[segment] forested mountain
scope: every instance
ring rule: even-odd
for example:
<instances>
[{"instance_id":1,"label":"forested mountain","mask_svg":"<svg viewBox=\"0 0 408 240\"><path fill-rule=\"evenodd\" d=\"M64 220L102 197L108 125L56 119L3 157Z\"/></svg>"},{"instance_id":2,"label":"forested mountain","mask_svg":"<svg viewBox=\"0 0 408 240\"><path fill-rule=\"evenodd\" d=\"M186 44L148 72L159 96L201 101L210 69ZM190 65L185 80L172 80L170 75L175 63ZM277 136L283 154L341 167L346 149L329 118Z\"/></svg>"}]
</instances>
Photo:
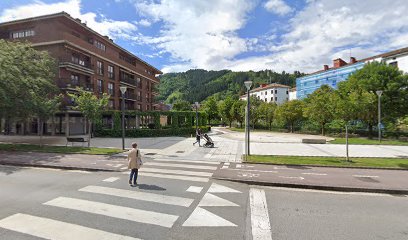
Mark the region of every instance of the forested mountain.
<instances>
[{"instance_id":1,"label":"forested mountain","mask_svg":"<svg viewBox=\"0 0 408 240\"><path fill-rule=\"evenodd\" d=\"M297 71L291 74L285 72L279 73L267 71L265 70L256 72L252 71L246 72L233 72L229 70L213 71L208 71L200 69L186 71L185 72L177 73L168 73L160 76L159 92L160 94L157 98L157 100L165 101L167 103L172 103L178 100L182 100L190 102L200 102L204 100L208 97L214 95L218 101L229 95L237 97L245 93L244 81L249 80L253 81L256 87L263 83L278 83L288 85L294 88L296 78L305 74L303 74Z\"/></svg>"}]
</instances>

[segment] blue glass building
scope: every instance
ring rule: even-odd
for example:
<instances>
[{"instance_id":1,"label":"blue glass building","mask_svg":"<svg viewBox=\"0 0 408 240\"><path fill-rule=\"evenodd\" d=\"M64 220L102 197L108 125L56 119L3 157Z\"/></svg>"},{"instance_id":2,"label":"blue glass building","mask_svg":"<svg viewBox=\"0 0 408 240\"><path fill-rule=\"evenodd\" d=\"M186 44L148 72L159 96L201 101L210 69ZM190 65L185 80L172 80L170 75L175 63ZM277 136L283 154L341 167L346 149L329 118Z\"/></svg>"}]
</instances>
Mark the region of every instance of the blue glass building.
<instances>
[{"instance_id":1,"label":"blue glass building","mask_svg":"<svg viewBox=\"0 0 408 240\"><path fill-rule=\"evenodd\" d=\"M357 63L350 64L336 68L332 68L325 70L319 71L306 76L302 77L296 79L296 85L297 91L296 95L297 99L303 99L323 85L328 85L336 90L338 83L347 80L350 75L354 72L364 67L365 62L355 62Z\"/></svg>"}]
</instances>

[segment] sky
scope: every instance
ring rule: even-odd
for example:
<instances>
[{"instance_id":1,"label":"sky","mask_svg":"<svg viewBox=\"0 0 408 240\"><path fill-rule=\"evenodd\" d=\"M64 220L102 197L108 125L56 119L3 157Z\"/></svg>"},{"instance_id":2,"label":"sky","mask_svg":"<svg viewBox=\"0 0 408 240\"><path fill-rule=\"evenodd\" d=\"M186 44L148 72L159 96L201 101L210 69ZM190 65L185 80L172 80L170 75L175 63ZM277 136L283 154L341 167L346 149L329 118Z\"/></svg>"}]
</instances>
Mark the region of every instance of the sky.
<instances>
[{"instance_id":1,"label":"sky","mask_svg":"<svg viewBox=\"0 0 408 240\"><path fill-rule=\"evenodd\" d=\"M332 65L332 60L340 57L347 61L351 55L359 59L408 46L408 0L241 0L0 0L0 22L4 22L65 11L75 18L79 18L91 28L101 34L110 36L116 43L163 72L181 72L193 69L247 71L251 70L256 71L267 69L279 72L284 71L289 72L298 71L309 73L322 69L324 64Z\"/></svg>"}]
</instances>

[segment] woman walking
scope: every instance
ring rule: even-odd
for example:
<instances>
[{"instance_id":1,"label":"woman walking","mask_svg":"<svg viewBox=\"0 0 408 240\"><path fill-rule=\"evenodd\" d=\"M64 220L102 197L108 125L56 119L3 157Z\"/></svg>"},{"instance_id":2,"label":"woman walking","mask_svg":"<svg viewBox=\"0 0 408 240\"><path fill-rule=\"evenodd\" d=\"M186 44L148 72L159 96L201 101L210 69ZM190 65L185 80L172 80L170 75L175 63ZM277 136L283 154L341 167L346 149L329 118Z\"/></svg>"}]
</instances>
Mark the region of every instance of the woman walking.
<instances>
[{"instance_id":1,"label":"woman walking","mask_svg":"<svg viewBox=\"0 0 408 240\"><path fill-rule=\"evenodd\" d=\"M131 169L129 181L129 185L134 186L138 185L137 184L138 171L142 164L141 155L139 149L137 149L137 143L132 143L132 148L128 153L128 158L127 156L128 162L128 169ZM133 185L132 183L133 180Z\"/></svg>"},{"instance_id":2,"label":"woman walking","mask_svg":"<svg viewBox=\"0 0 408 240\"><path fill-rule=\"evenodd\" d=\"M193 143L193 147L197 142L201 148L200 142L200 140L202 133L202 132L200 128L199 127L196 131L196 142Z\"/></svg>"}]
</instances>

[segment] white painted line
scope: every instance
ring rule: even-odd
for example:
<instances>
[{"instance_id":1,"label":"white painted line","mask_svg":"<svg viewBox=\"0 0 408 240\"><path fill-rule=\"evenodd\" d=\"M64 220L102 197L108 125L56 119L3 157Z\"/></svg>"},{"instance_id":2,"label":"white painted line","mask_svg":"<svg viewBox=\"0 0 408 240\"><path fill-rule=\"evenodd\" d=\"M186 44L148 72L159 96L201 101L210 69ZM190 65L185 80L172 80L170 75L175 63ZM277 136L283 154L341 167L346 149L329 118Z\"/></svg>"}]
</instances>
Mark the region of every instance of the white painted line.
<instances>
[{"instance_id":1,"label":"white painted line","mask_svg":"<svg viewBox=\"0 0 408 240\"><path fill-rule=\"evenodd\" d=\"M121 170L125 170L129 168L127 167L122 167Z\"/></svg>"},{"instance_id":2,"label":"white painted line","mask_svg":"<svg viewBox=\"0 0 408 240\"><path fill-rule=\"evenodd\" d=\"M231 188L221 185L220 185L216 183L212 183L208 191L208 193L241 193L241 192Z\"/></svg>"},{"instance_id":3,"label":"white painted line","mask_svg":"<svg viewBox=\"0 0 408 240\"><path fill-rule=\"evenodd\" d=\"M120 178L116 177L112 177L105 179L102 181L107 182L113 182L118 180Z\"/></svg>"},{"instance_id":4,"label":"white painted line","mask_svg":"<svg viewBox=\"0 0 408 240\"><path fill-rule=\"evenodd\" d=\"M281 178L293 179L297 179L304 180L304 178L302 177L296 177L282 176L278 176Z\"/></svg>"},{"instance_id":5,"label":"white painted line","mask_svg":"<svg viewBox=\"0 0 408 240\"><path fill-rule=\"evenodd\" d=\"M198 169L215 170L217 169L217 167L209 166L196 165L180 164L163 163L153 162L148 162L143 164L146 166L157 166L168 167L183 168Z\"/></svg>"},{"instance_id":6,"label":"white painted line","mask_svg":"<svg viewBox=\"0 0 408 240\"><path fill-rule=\"evenodd\" d=\"M224 165L226 166L230 166L230 163L229 162L225 162Z\"/></svg>"},{"instance_id":7,"label":"white painted line","mask_svg":"<svg viewBox=\"0 0 408 240\"><path fill-rule=\"evenodd\" d=\"M84 192L88 192L102 194L113 196L133 199L158 203L178 206L189 207L195 199L193 199L164 195L144 192L140 192L113 188L97 186L88 186L78 190Z\"/></svg>"},{"instance_id":8,"label":"white painted line","mask_svg":"<svg viewBox=\"0 0 408 240\"><path fill-rule=\"evenodd\" d=\"M380 176L376 176L362 175L352 175L353 177L368 178L377 178Z\"/></svg>"},{"instance_id":9,"label":"white painted line","mask_svg":"<svg viewBox=\"0 0 408 240\"><path fill-rule=\"evenodd\" d=\"M268 170L260 170L244 169L227 169L233 171L249 172L257 172L272 173L278 173L278 171Z\"/></svg>"},{"instance_id":10,"label":"white painted line","mask_svg":"<svg viewBox=\"0 0 408 240\"><path fill-rule=\"evenodd\" d=\"M179 216L149 211L119 206L97 202L65 197L59 197L47 202L43 204L46 205L70 209L96 214L132 221L137 222L161 226L171 228L176 220L177 220Z\"/></svg>"},{"instance_id":11,"label":"white painted line","mask_svg":"<svg viewBox=\"0 0 408 240\"><path fill-rule=\"evenodd\" d=\"M18 213L4 219L0 220L0 227L6 229L26 234L45 239L64 240L80 239L97 240L135 240L139 239L126 236L103 231L60 221Z\"/></svg>"},{"instance_id":12,"label":"white painted line","mask_svg":"<svg viewBox=\"0 0 408 240\"><path fill-rule=\"evenodd\" d=\"M167 169L153 168L147 168L147 167L142 169L143 173L144 172L163 173L176 174L193 176L210 177L214 174L213 173L207 172L196 172L192 171L176 170Z\"/></svg>"},{"instance_id":13,"label":"white painted line","mask_svg":"<svg viewBox=\"0 0 408 240\"><path fill-rule=\"evenodd\" d=\"M236 168L241 168L243 166L240 164L236 164Z\"/></svg>"},{"instance_id":14,"label":"white painted line","mask_svg":"<svg viewBox=\"0 0 408 240\"><path fill-rule=\"evenodd\" d=\"M160 178L170 179L177 180L194 181L199 182L208 182L209 180L209 178L195 177L185 176L175 175L159 174L151 173L139 172L139 176L153 177Z\"/></svg>"},{"instance_id":15,"label":"white painted line","mask_svg":"<svg viewBox=\"0 0 408 240\"><path fill-rule=\"evenodd\" d=\"M195 160L197 161L193 160L187 160L171 159L154 159L154 161L167 162L174 162L191 163L204 164L219 165L220 163L221 162L211 161L207 161Z\"/></svg>"},{"instance_id":16,"label":"white painted line","mask_svg":"<svg viewBox=\"0 0 408 240\"><path fill-rule=\"evenodd\" d=\"M328 175L324 173L301 173L305 175L310 175L323 176Z\"/></svg>"},{"instance_id":17,"label":"white painted line","mask_svg":"<svg viewBox=\"0 0 408 240\"><path fill-rule=\"evenodd\" d=\"M203 187L193 186L191 186L185 191L195 193L200 193L202 191Z\"/></svg>"},{"instance_id":18,"label":"white painted line","mask_svg":"<svg viewBox=\"0 0 408 240\"><path fill-rule=\"evenodd\" d=\"M232 202L216 196L210 193L206 193L198 205L199 206L240 206Z\"/></svg>"},{"instance_id":19,"label":"white painted line","mask_svg":"<svg viewBox=\"0 0 408 240\"><path fill-rule=\"evenodd\" d=\"M331 194L340 195L349 195L368 196L387 197L395 197L394 195L381 193L375 193L355 192L339 192L322 190L306 189L287 188L281 187L267 187L267 188L275 190L290 191L300 192L313 193ZM408 197L408 195L398 195L404 197Z\"/></svg>"},{"instance_id":20,"label":"white painted line","mask_svg":"<svg viewBox=\"0 0 408 240\"><path fill-rule=\"evenodd\" d=\"M229 168L229 166L225 166L225 165L221 167L221 169L225 169Z\"/></svg>"},{"instance_id":21,"label":"white painted line","mask_svg":"<svg viewBox=\"0 0 408 240\"><path fill-rule=\"evenodd\" d=\"M251 217L252 239L255 240L272 240L271 226L269 218L267 205L265 193L263 189L250 188L250 203Z\"/></svg>"},{"instance_id":22,"label":"white painted line","mask_svg":"<svg viewBox=\"0 0 408 240\"><path fill-rule=\"evenodd\" d=\"M226 226L236 227L237 225L206 210L202 208L198 207L197 207L190 216L183 224L182 226L187 227L228 227Z\"/></svg>"},{"instance_id":23,"label":"white painted line","mask_svg":"<svg viewBox=\"0 0 408 240\"><path fill-rule=\"evenodd\" d=\"M112 167L118 168L124 165L125 164L117 164Z\"/></svg>"}]
</instances>

